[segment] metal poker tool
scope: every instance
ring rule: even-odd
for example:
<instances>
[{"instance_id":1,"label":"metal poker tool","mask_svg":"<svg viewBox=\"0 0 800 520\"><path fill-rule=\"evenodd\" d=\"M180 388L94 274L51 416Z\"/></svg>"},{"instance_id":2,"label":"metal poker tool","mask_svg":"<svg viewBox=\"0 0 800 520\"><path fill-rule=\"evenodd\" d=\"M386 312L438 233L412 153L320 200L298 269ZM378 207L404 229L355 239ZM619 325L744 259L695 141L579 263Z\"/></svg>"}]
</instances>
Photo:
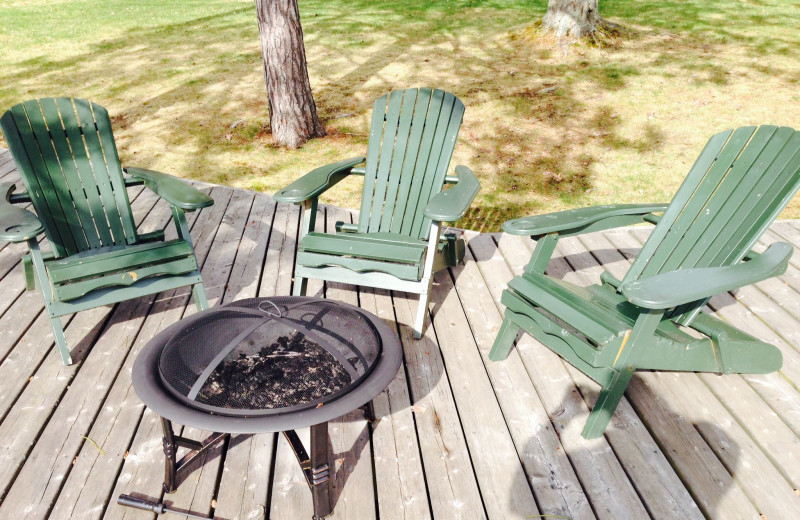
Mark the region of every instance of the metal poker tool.
<instances>
[{"instance_id":1,"label":"metal poker tool","mask_svg":"<svg viewBox=\"0 0 800 520\"><path fill-rule=\"evenodd\" d=\"M178 514L203 520L213 520L213 518L209 516L203 516L181 510L174 509L167 506L162 502L157 502L122 494L117 498L117 503L124 506L130 507L153 512L157 514L170 513Z\"/></svg>"}]
</instances>

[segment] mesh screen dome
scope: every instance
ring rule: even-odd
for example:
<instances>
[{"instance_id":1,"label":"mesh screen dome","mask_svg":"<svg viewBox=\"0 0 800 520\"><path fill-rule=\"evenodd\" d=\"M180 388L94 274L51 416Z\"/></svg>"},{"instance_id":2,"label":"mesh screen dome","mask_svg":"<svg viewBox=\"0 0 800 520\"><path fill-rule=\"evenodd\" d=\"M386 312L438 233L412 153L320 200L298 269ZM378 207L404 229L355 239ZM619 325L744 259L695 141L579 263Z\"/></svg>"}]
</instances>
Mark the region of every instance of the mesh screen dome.
<instances>
[{"instance_id":1,"label":"mesh screen dome","mask_svg":"<svg viewBox=\"0 0 800 520\"><path fill-rule=\"evenodd\" d=\"M159 375L164 386L178 398L192 407L224 415L245 416L266 415L319 406L336 398L359 384L369 374L380 354L380 336L374 325L357 312L330 300L311 299L300 302L291 298L262 298L234 302L192 317L186 327L167 342L158 359Z\"/></svg>"}]
</instances>

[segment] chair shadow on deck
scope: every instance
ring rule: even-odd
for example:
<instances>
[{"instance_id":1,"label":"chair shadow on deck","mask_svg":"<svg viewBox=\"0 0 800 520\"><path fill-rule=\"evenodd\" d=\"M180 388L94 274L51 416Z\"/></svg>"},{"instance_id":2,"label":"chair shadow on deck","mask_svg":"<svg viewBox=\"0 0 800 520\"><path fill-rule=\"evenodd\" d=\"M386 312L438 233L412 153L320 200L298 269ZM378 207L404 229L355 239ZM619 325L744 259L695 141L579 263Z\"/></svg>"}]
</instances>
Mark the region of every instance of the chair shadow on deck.
<instances>
[{"instance_id":1,"label":"chair shadow on deck","mask_svg":"<svg viewBox=\"0 0 800 520\"><path fill-rule=\"evenodd\" d=\"M570 384L556 409L547 411L550 423L539 429L563 439L555 457L567 457L571 474L564 474L564 465L538 465L525 478L536 496L536 487L548 486L551 505L544 505L540 497L536 497L540 511L517 511L521 516L530 518L538 514L577 519L588 509L613 511L621 517L636 517L643 507L637 505L624 512L621 505L641 502L651 518L699 518L729 519L736 503L744 498L734 479L739 465L740 448L718 425L704 421L692 421L668 405L639 375L635 375L630 385L635 388L632 396L626 396L614 414L604 437L588 441L579 436L580 428L585 420L585 414L576 411L584 402L592 407L600 391L595 384L587 385L577 381L579 391ZM627 480L608 494L601 491L613 481L618 481L623 470ZM529 440L523 453L535 453L542 449L539 440ZM509 500L522 493L529 493L529 489L511 489ZM608 465L616 466L618 460L621 467L610 477ZM583 489L583 493L575 493L574 482ZM590 485L597 481L606 482L601 487ZM732 492L738 496L727 503ZM592 497L592 488L600 491ZM641 439L634 444L634 435Z\"/></svg>"},{"instance_id":2,"label":"chair shadow on deck","mask_svg":"<svg viewBox=\"0 0 800 520\"><path fill-rule=\"evenodd\" d=\"M110 311L91 328L71 349L72 358L77 363L83 363L95 348L101 349L108 348L120 348L120 344L108 345L103 345L103 334L111 325L139 319L145 320L153 314L156 306L158 313L166 313L176 309L194 305L191 299L191 289L182 288L166 293L159 293L155 295L146 296L106 306ZM132 312L124 312L124 307L131 305L135 306ZM153 300L150 305L143 305L144 301L149 298ZM123 345L130 351L133 347L133 343ZM132 342L136 340L137 336L135 335L128 339ZM70 331L69 326L65 330L69 335Z\"/></svg>"}]
</instances>

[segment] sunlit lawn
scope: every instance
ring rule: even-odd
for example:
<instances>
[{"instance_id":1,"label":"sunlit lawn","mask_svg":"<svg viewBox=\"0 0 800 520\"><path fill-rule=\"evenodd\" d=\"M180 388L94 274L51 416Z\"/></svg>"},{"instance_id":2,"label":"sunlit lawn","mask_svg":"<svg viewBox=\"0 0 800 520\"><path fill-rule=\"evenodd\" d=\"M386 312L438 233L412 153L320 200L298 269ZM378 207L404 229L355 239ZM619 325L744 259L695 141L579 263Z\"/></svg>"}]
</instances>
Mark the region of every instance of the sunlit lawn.
<instances>
[{"instance_id":1,"label":"sunlit lawn","mask_svg":"<svg viewBox=\"0 0 800 520\"><path fill-rule=\"evenodd\" d=\"M590 204L668 200L708 137L721 130L747 124L773 123L800 128L800 1L725 0L601 1L601 14L627 29L603 49L588 44L564 46L540 36L529 26L543 15L546 1L456 1L406 0L399 2L300 0L311 78L318 109L329 134L293 151L271 145L254 7L251 0L77 0L73 1L7 0L0 7L0 111L27 98L58 95L90 98L107 107L112 114L123 162L200 180L272 192L317 165L364 153L371 101L390 90L414 86L430 86L453 91L468 107L453 164L467 164L480 176L483 188L463 226L495 232L506 218ZM329 202L356 208L360 183L354 178L325 199ZM784 217L800 217L800 204L796 200Z\"/></svg>"}]
</instances>

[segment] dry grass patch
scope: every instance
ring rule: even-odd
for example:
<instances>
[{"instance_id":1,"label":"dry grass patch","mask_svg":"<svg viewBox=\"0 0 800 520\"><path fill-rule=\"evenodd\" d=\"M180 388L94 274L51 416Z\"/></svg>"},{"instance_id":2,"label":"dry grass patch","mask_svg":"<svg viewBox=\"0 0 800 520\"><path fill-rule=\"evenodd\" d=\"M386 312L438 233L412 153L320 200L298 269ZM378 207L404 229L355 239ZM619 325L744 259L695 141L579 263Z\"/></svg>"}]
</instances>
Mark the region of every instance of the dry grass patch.
<instances>
[{"instance_id":1,"label":"dry grass patch","mask_svg":"<svg viewBox=\"0 0 800 520\"><path fill-rule=\"evenodd\" d=\"M205 181L271 192L318 165L365 153L372 100L392 89L426 85L454 92L468 108L453 162L470 166L481 178L482 190L462 226L494 232L507 218L591 204L669 200L708 137L719 131L740 125L770 123L800 127L800 37L789 17L800 12L797 3L714 2L605 3L602 14L626 29L599 47L586 43L565 45L539 36L529 26L542 15L544 4L450 1L401 3L317 1L300 2L311 78L318 109L329 135L294 151L275 147L270 139L254 9L248 0L223 0L195 3L187 0L162 3L163 19L149 19L137 13L111 19L108 13L129 3L84 1L59 3L58 8L102 5L87 25L113 24L108 31L70 31L0 52L0 109L36 96L65 95L92 98L112 113L123 162ZM356 179L337 187L325 200L346 207L357 207L361 183ZM18 40L26 31L24 20L13 29L0 28L0 41ZM4 11L32 9L42 2L17 0ZM793 202L784 217L800 217L800 204ZM670 7L673 19L658 18ZM718 20L732 14L728 24Z\"/></svg>"}]
</instances>

